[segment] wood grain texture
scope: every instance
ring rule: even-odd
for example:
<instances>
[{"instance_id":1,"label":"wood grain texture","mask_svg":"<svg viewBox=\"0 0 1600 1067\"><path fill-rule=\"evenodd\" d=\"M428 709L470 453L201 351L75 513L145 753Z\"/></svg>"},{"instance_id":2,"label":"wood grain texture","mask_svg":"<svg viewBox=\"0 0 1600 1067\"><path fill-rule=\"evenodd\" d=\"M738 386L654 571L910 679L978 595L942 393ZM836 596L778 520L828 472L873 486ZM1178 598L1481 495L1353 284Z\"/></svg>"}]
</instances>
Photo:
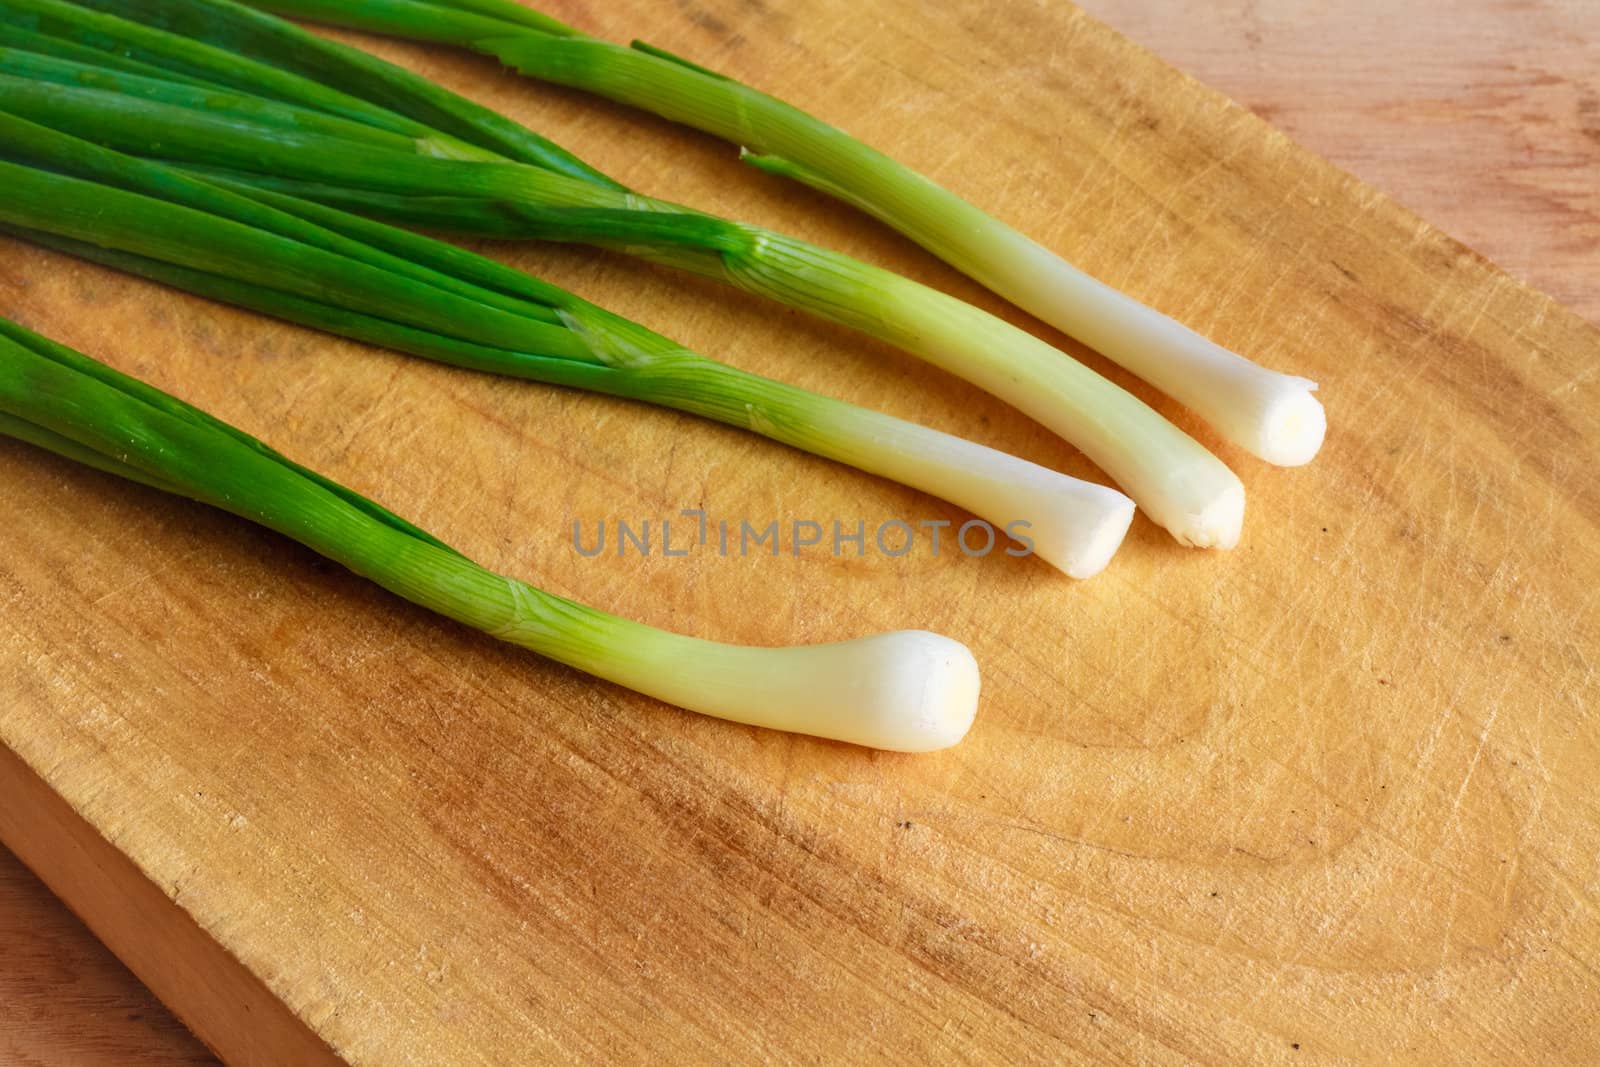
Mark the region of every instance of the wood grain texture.
<instances>
[{"instance_id":1,"label":"wood grain texture","mask_svg":"<svg viewBox=\"0 0 1600 1067\"><path fill-rule=\"evenodd\" d=\"M9 1065L75 1064L81 1067L192 1067L215 1062L208 1052L134 976L9 852L0 853L0 1000L0 1061Z\"/></svg>"},{"instance_id":2,"label":"wood grain texture","mask_svg":"<svg viewBox=\"0 0 1600 1067\"><path fill-rule=\"evenodd\" d=\"M1335 5L1278 0L1085 0L1084 9L1260 115L1293 138L1407 205L1438 227L1592 321L1600 320L1600 286L1595 285L1594 250L1600 238L1600 101L1600 8L1589 0L1447 0L1422 6L1370 0Z\"/></svg>"},{"instance_id":3,"label":"wood grain texture","mask_svg":"<svg viewBox=\"0 0 1600 1067\"><path fill-rule=\"evenodd\" d=\"M88 918L94 929L158 997L173 1005L198 1034L231 1063L244 1067L320 1067L340 1062L277 996L195 921L179 899L145 877L133 862L103 837L93 821L70 804L9 750L0 749L0 835L17 856L36 870L65 903ZM74 1064L88 1062L96 1055L116 1055L116 1041L102 1049L100 1037L115 1021L99 1018L86 1032L75 1035L64 1059ZM26 1013L39 994L30 990L8 1008ZM194 1052L192 1041L162 1050L174 1054Z\"/></svg>"},{"instance_id":4,"label":"wood grain texture","mask_svg":"<svg viewBox=\"0 0 1600 1067\"><path fill-rule=\"evenodd\" d=\"M1079 586L1037 567L957 559L585 562L565 546L570 518L660 517L703 504L717 517L956 517L929 499L685 418L446 371L269 324L10 244L0 260L0 309L197 402L418 519L487 563L667 626L739 640L818 639L916 622L968 640L986 669L986 707L969 742L939 757L889 757L689 718L435 622L267 534L12 446L0 446L5 508L3 740L334 1046L357 1063L654 1054L781 1058L927 1053L1118 1061L1360 1060L1576 1062L1595 1057L1597 844L1595 813L1596 337L1592 329L1374 193L1065 8L1019 8L1003 27L978 3L929 12L815 3L813 17L731 2L697 7L680 27L599 5L563 13L616 37L637 31L813 106L1221 340L1322 380L1335 429L1324 457L1302 472L1269 471L1232 453L1253 495L1245 546L1229 556L1182 553L1141 520L1111 571ZM495 250L721 357L1082 472L1081 460L1005 408L896 354L664 272L547 249ZM528 119L645 190L780 225L1000 306L911 248L826 202L737 169L722 146L430 51L383 45L386 52ZM819 54L860 76L822 82L807 65Z\"/></svg>"}]
</instances>

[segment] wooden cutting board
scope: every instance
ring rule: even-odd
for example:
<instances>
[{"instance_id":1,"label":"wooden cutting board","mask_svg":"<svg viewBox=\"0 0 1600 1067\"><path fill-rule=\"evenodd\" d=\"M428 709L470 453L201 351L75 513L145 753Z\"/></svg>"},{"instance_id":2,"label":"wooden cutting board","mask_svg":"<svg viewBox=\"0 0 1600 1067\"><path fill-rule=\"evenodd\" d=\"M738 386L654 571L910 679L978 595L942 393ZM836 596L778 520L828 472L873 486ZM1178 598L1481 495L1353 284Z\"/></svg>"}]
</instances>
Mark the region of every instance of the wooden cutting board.
<instances>
[{"instance_id":1,"label":"wooden cutting board","mask_svg":"<svg viewBox=\"0 0 1600 1067\"><path fill-rule=\"evenodd\" d=\"M613 38L639 32L809 105L1039 235L1091 270L1266 362L1319 378L1334 426L1325 454L1304 471L1273 471L1228 450L1253 495L1245 545L1227 556L1182 551L1141 519L1111 571L1077 585L1034 563L954 558L586 560L570 549L570 520L667 518L690 506L727 518L958 518L943 504L731 431L662 412L449 371L230 312L19 246L3 245L0 310L210 409L423 523L486 563L649 621L712 637L780 643L918 624L963 638L985 667L985 709L966 744L934 757L891 756L692 718L441 623L246 524L3 444L0 832L210 1043L239 1062L274 1062L324 1043L356 1063L507 1061L552 1057L924 1058L929 1052L995 1058L1581 1060L1596 1055L1597 970L1594 673L1596 337L1592 328L1072 10L862 9L815 1L805 12L713 4L656 29L639 4L553 10ZM998 403L884 348L677 275L575 252L502 245L495 252L720 357L1086 474L1071 451ZM632 185L840 246L1001 310L971 284L840 207L737 168L722 145L435 51L384 45L382 51L539 126Z\"/></svg>"}]
</instances>

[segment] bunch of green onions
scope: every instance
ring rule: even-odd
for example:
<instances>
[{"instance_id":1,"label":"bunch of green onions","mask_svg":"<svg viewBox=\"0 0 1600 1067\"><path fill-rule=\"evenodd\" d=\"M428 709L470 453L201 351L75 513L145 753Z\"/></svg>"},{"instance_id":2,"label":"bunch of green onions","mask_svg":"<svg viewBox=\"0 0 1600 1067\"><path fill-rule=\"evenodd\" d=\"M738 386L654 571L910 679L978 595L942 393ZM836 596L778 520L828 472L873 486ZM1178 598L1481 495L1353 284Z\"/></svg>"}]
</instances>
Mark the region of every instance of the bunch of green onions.
<instances>
[{"instance_id":1,"label":"bunch of green onions","mask_svg":"<svg viewBox=\"0 0 1600 1067\"><path fill-rule=\"evenodd\" d=\"M284 534L420 606L589 673L681 707L724 719L899 751L926 752L954 745L967 733L975 714L980 680L971 652L957 641L925 631L899 631L831 644L778 648L746 647L693 638L627 620L489 571L378 504L283 457L252 437L134 378L0 318L0 432L116 475L218 507Z\"/></svg>"},{"instance_id":2,"label":"bunch of green onions","mask_svg":"<svg viewBox=\"0 0 1600 1067\"><path fill-rule=\"evenodd\" d=\"M1075 577L1088 577L1105 567L1131 522L1133 503L1120 493L955 437L742 371L703 356L546 282L440 241L279 193L189 175L163 165L126 156L0 110L0 230L196 293L363 341L465 367L642 400L716 419L943 497L1002 528L1022 522L1038 555Z\"/></svg>"},{"instance_id":3,"label":"bunch of green onions","mask_svg":"<svg viewBox=\"0 0 1600 1067\"><path fill-rule=\"evenodd\" d=\"M520 126L399 68L224 0L0 0L11 26L0 34L0 108L104 144L256 187L413 225L484 234L580 241L639 254L710 275L871 333L969 379L1009 401L1080 447L1182 544L1230 548L1239 537L1245 501L1242 483L1217 458L1137 398L1036 338L969 305L890 273L761 228L734 223L633 193ZM350 16L358 24L390 28L391 15L404 11L436 27L479 17L445 5L438 10L378 0ZM347 5L315 3L294 10L332 18ZM137 15L138 24L91 8ZM681 65L622 50L680 71ZM579 39L545 33L553 43ZM1232 406L1236 415L1255 401Z\"/></svg>"},{"instance_id":4,"label":"bunch of green onions","mask_svg":"<svg viewBox=\"0 0 1600 1067\"><path fill-rule=\"evenodd\" d=\"M1319 449L1326 428L1323 410L1312 394L1315 382L1264 369L1078 270L1035 241L875 149L789 104L638 40L628 48L599 40L511 0L248 0L255 6L297 17L423 41L461 45L495 57L528 76L594 93L698 129L739 146L744 161L837 197L875 216L1013 303L1094 348L1193 409L1229 440L1275 465L1307 463Z\"/></svg>"}]
</instances>

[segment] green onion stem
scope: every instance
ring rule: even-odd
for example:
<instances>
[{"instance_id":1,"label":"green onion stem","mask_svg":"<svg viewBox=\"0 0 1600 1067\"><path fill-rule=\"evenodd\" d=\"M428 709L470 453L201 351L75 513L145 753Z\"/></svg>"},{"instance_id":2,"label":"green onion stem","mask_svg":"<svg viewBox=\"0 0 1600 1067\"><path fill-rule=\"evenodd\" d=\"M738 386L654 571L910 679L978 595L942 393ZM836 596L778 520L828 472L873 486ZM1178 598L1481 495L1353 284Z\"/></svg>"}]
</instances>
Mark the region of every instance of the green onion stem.
<instances>
[{"instance_id":1,"label":"green onion stem","mask_svg":"<svg viewBox=\"0 0 1600 1067\"><path fill-rule=\"evenodd\" d=\"M837 196L898 230L1010 301L1106 355L1193 409L1228 439L1275 465L1301 465L1316 455L1326 430L1323 409L1312 395L1314 381L1265 369L1086 274L1005 223L846 133L776 98L640 42L626 48L579 34L569 27L540 26L519 3L500 0L249 0L256 6L298 17L413 39L464 46L494 56L525 75L590 92L677 121L738 145L748 162Z\"/></svg>"},{"instance_id":2,"label":"green onion stem","mask_svg":"<svg viewBox=\"0 0 1600 1067\"><path fill-rule=\"evenodd\" d=\"M364 498L291 463L256 441L171 397L0 318L0 431L112 473L208 503L279 532L420 606L573 667L684 708L723 719L899 751L924 752L952 746L966 734L975 715L980 684L971 652L954 640L924 631L900 631L831 644L777 648L738 646L673 633L624 619L487 570Z\"/></svg>"},{"instance_id":3,"label":"green onion stem","mask_svg":"<svg viewBox=\"0 0 1600 1067\"><path fill-rule=\"evenodd\" d=\"M20 236L205 295L355 338L453 364L642 400L710 417L943 497L1004 529L1022 522L1039 555L1072 576L1087 577L1105 567L1131 521L1132 503L1115 490L1074 479L998 451L720 364L539 280L439 241L269 191L244 188L248 193L126 156L0 111L0 181L10 194L0 201L0 223Z\"/></svg>"}]
</instances>

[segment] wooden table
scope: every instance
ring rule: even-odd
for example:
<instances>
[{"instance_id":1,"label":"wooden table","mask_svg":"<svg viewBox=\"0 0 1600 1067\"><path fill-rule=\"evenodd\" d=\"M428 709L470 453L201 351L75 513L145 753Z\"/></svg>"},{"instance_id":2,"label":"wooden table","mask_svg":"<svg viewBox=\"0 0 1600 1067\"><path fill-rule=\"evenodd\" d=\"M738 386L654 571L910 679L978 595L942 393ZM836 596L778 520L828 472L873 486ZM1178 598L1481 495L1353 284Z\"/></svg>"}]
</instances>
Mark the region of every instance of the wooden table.
<instances>
[{"instance_id":1,"label":"wooden table","mask_svg":"<svg viewBox=\"0 0 1600 1067\"><path fill-rule=\"evenodd\" d=\"M1090 0L1086 8L1176 65L1241 102L1306 145L1391 195L1527 281L1592 319L1600 316L1600 273L1592 256L1600 225L1600 111L1592 72L1600 68L1600 8L1573 0L1460 0L1431 6L1425 17L1383 0L1316 8L1286 0L1215 4L1181 0ZM204 1063L209 1055L8 853L0 855L0 1061L47 1064ZM1284 1047L1313 1049L1317 1027L1310 1019L1301 1029L1285 1029ZM1562 883L1594 913L1593 856L1587 883ZM1454 933L1490 955L1500 951L1482 930L1464 929ZM1460 781L1455 811L1473 800L1470 778ZM1474 723L1481 754L1493 723ZM1561 952L1560 930L1538 951ZM1435 947L1448 954L1452 934L1447 929ZM1571 727L1592 736L1592 721ZM1174 883L1174 893L1203 890Z\"/></svg>"}]
</instances>

